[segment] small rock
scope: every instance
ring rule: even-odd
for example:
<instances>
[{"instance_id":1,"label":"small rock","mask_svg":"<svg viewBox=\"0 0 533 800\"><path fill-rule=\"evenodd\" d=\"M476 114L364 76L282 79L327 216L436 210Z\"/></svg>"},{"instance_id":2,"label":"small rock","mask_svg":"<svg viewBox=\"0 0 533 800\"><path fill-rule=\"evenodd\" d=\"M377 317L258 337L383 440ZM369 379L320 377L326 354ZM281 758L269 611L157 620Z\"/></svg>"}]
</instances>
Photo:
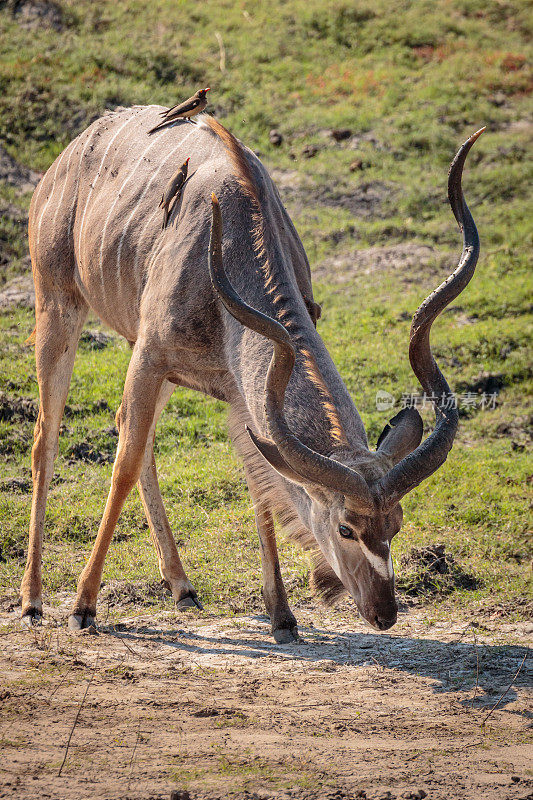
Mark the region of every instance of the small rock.
<instances>
[{"instance_id":1,"label":"small rock","mask_svg":"<svg viewBox=\"0 0 533 800\"><path fill-rule=\"evenodd\" d=\"M281 133L276 129L272 129L269 133L269 139L271 144L276 147L281 145L283 141L283 137Z\"/></svg>"},{"instance_id":2,"label":"small rock","mask_svg":"<svg viewBox=\"0 0 533 800\"><path fill-rule=\"evenodd\" d=\"M0 491L11 491L15 493L25 493L30 491L32 487L32 482L28 479L17 477L13 477L13 478L0 481Z\"/></svg>"},{"instance_id":3,"label":"small rock","mask_svg":"<svg viewBox=\"0 0 533 800\"><path fill-rule=\"evenodd\" d=\"M513 350L513 348L509 345L505 345L500 349L499 356L504 361L507 357Z\"/></svg>"},{"instance_id":4,"label":"small rock","mask_svg":"<svg viewBox=\"0 0 533 800\"><path fill-rule=\"evenodd\" d=\"M112 410L108 403L105 399L101 398L93 403L93 408L95 412L106 411L112 411Z\"/></svg>"},{"instance_id":5,"label":"small rock","mask_svg":"<svg viewBox=\"0 0 533 800\"><path fill-rule=\"evenodd\" d=\"M348 139L352 135L352 131L347 128L336 128L331 131L331 136L335 141L339 142Z\"/></svg>"},{"instance_id":6,"label":"small rock","mask_svg":"<svg viewBox=\"0 0 533 800\"><path fill-rule=\"evenodd\" d=\"M201 718L205 718L217 716L221 713L219 710L212 708L204 708L192 713L193 716Z\"/></svg>"},{"instance_id":7,"label":"small rock","mask_svg":"<svg viewBox=\"0 0 533 800\"><path fill-rule=\"evenodd\" d=\"M511 780L513 783L517 783L520 782L521 779L520 776L518 776L514 775L516 776L511 776Z\"/></svg>"},{"instance_id":8,"label":"small rock","mask_svg":"<svg viewBox=\"0 0 533 800\"><path fill-rule=\"evenodd\" d=\"M95 330L85 330L81 335L80 342L85 343L90 349L99 350L106 348L109 343L113 342L113 337L101 331Z\"/></svg>"},{"instance_id":9,"label":"small rock","mask_svg":"<svg viewBox=\"0 0 533 800\"><path fill-rule=\"evenodd\" d=\"M493 105L497 107L503 107L506 103L506 95L502 93L497 93L488 97L488 101Z\"/></svg>"},{"instance_id":10,"label":"small rock","mask_svg":"<svg viewBox=\"0 0 533 800\"><path fill-rule=\"evenodd\" d=\"M303 157L307 158L311 158L315 156L318 152L319 149L317 145L312 144L308 144L303 148L302 153Z\"/></svg>"},{"instance_id":11,"label":"small rock","mask_svg":"<svg viewBox=\"0 0 533 800\"><path fill-rule=\"evenodd\" d=\"M117 438L119 434L119 432L116 426L110 426L108 427L103 429L103 433L109 436L111 436Z\"/></svg>"},{"instance_id":12,"label":"small rock","mask_svg":"<svg viewBox=\"0 0 533 800\"><path fill-rule=\"evenodd\" d=\"M428 794L422 789L417 789L415 790L410 790L404 793L401 797L405 800L423 800Z\"/></svg>"},{"instance_id":13,"label":"small rock","mask_svg":"<svg viewBox=\"0 0 533 800\"><path fill-rule=\"evenodd\" d=\"M386 791L385 793L377 797L376 800L395 800L396 796L391 793L390 791Z\"/></svg>"},{"instance_id":14,"label":"small rock","mask_svg":"<svg viewBox=\"0 0 533 800\"><path fill-rule=\"evenodd\" d=\"M190 793L186 790L173 790L170 796L170 800L191 800Z\"/></svg>"},{"instance_id":15,"label":"small rock","mask_svg":"<svg viewBox=\"0 0 533 800\"><path fill-rule=\"evenodd\" d=\"M358 170L362 170L363 168L363 163L361 159L357 159L350 163L349 168L351 172L354 172Z\"/></svg>"}]
</instances>

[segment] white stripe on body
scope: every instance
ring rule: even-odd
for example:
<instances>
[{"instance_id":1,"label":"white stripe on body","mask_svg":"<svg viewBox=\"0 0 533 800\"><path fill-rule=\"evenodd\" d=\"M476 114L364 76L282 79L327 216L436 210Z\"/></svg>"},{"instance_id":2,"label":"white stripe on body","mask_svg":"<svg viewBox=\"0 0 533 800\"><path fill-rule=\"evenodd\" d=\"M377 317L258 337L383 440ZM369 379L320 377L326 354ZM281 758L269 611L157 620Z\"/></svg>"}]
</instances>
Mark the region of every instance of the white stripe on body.
<instances>
[{"instance_id":1,"label":"white stripe on body","mask_svg":"<svg viewBox=\"0 0 533 800\"><path fill-rule=\"evenodd\" d=\"M147 273L151 269L156 259L166 251L176 244L173 240L168 243L167 238L169 237L163 236L155 250L151 256L147 268ZM161 213L159 208L149 219L143 228L142 234L157 213ZM211 158L216 145L215 143L207 159L208 162ZM135 263L136 267L138 264L138 256L139 250L137 249ZM136 275L136 268L135 273Z\"/></svg>"},{"instance_id":2,"label":"white stripe on body","mask_svg":"<svg viewBox=\"0 0 533 800\"><path fill-rule=\"evenodd\" d=\"M70 211L68 229L68 234L70 235L72 228L74 212L77 202L77 196L82 165L84 155L88 145L92 138L96 128L94 126L86 141L81 154L76 176L75 185L72 193L73 197Z\"/></svg>"},{"instance_id":3,"label":"white stripe on body","mask_svg":"<svg viewBox=\"0 0 533 800\"><path fill-rule=\"evenodd\" d=\"M118 244L117 253L117 279L120 283L120 262L122 247L129 225L135 214L140 204L148 192L150 187L164 165L168 160L182 145L194 131L191 131L180 143L177 147L173 149L161 163L157 169L150 178L125 224L124 229ZM145 150L129 176L124 183L120 190L121 192L128 180L133 174L135 170L144 157L146 153L156 142L152 142ZM103 263L100 257L100 266ZM103 238L102 243L103 246Z\"/></svg>"},{"instance_id":4,"label":"white stripe on body","mask_svg":"<svg viewBox=\"0 0 533 800\"><path fill-rule=\"evenodd\" d=\"M99 256L99 263L103 281L103 253L107 228L113 214L114 209L118 201L123 190L130 179L132 178L136 168L141 163L146 151L145 150L132 171L126 178L115 197L112 203L102 230L101 242ZM165 159L157 170L156 174L163 165L174 152L179 149L187 137L187 135ZM155 139L146 149L149 149L153 144L157 143L164 133L165 132L160 132L160 136Z\"/></svg>"},{"instance_id":5,"label":"white stripe on body","mask_svg":"<svg viewBox=\"0 0 533 800\"><path fill-rule=\"evenodd\" d=\"M45 203L41 212L37 226L37 246L39 245L40 239L40 232L44 214L50 203L55 189L56 178L60 163L61 163L66 153L70 146L64 149L60 156L57 159L54 171L52 180L52 184L49 195ZM70 154L72 154L72 149ZM57 208L56 213L57 215ZM55 214L54 217L55 220Z\"/></svg>"},{"instance_id":6,"label":"white stripe on body","mask_svg":"<svg viewBox=\"0 0 533 800\"><path fill-rule=\"evenodd\" d=\"M161 214L160 208L157 208L148 219L145 223L141 231L141 234L138 240L142 241L144 233L149 227L156 216ZM134 275L136 275L140 256L140 250L138 246L136 249L134 264Z\"/></svg>"},{"instance_id":7,"label":"white stripe on body","mask_svg":"<svg viewBox=\"0 0 533 800\"><path fill-rule=\"evenodd\" d=\"M90 187L82 216L79 230L78 247L78 252L81 257L81 243L83 230L87 209L95 186L99 177L100 177L105 160L111 146L122 130L132 121L132 117L130 115L114 134L111 138L104 152L98 169L95 176L91 179Z\"/></svg>"},{"instance_id":8,"label":"white stripe on body","mask_svg":"<svg viewBox=\"0 0 533 800\"><path fill-rule=\"evenodd\" d=\"M32 200L33 198L34 205L36 204L40 196L45 180L47 173L48 172L45 172L39 182L36 188Z\"/></svg>"},{"instance_id":9,"label":"white stripe on body","mask_svg":"<svg viewBox=\"0 0 533 800\"><path fill-rule=\"evenodd\" d=\"M166 236L162 236L160 241L151 256L146 270L149 271L156 258L160 255L165 245ZM161 209L157 208L144 224L139 237L139 241L142 241L144 236L145 231L149 228L154 218L159 214L161 214ZM140 251L138 246L135 255L134 270L133 268L134 275L137 275L137 269L139 265ZM214 146L207 159L209 160L213 154ZM170 155L175 152L174 149ZM183 138L182 143L186 140ZM167 156L167 160L171 156Z\"/></svg>"},{"instance_id":10,"label":"white stripe on body","mask_svg":"<svg viewBox=\"0 0 533 800\"><path fill-rule=\"evenodd\" d=\"M70 163L72 155L75 151L77 147L73 147L70 151L69 156L67 162L65 174L61 193L58 204L57 204L52 223L54 228L56 223L57 215L62 204L63 199L67 180L69 172ZM72 145L76 144L77 139L74 139L72 143L66 149Z\"/></svg>"}]
</instances>

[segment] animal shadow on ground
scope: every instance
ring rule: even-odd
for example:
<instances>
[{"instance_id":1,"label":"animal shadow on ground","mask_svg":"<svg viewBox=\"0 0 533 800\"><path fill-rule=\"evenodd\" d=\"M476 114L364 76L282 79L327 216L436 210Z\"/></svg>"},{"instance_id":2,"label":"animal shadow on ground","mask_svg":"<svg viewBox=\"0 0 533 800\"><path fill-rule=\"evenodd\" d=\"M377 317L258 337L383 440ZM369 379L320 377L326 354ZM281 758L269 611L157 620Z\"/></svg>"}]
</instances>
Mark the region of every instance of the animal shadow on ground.
<instances>
[{"instance_id":1,"label":"animal shadow on ground","mask_svg":"<svg viewBox=\"0 0 533 800\"><path fill-rule=\"evenodd\" d=\"M100 633L143 643L148 639L191 656L206 657L206 667L211 656L222 662L225 658L255 662L274 658L329 671L342 667L390 669L433 681L433 692L464 693L463 703L479 708L490 707L505 693L498 704L499 709L517 699L517 692L513 687L529 688L533 686L533 667L529 648L516 645L496 645L459 641L440 641L435 639L383 634L329 631L314 627L299 626L302 639L299 643L279 646L269 639L267 618L262 616L247 617L243 626L240 622L239 632L228 631L232 623L218 633L206 628L194 631L178 628L164 629L153 626L101 626ZM520 714L533 717L527 712L515 711Z\"/></svg>"}]
</instances>

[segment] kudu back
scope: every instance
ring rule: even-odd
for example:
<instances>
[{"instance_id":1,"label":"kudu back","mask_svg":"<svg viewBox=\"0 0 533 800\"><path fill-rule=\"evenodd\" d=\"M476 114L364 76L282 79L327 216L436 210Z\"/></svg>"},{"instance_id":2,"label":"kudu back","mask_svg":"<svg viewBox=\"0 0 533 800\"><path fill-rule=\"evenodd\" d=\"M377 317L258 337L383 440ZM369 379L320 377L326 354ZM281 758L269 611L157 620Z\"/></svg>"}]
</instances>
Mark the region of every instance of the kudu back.
<instances>
[{"instance_id":1,"label":"kudu back","mask_svg":"<svg viewBox=\"0 0 533 800\"><path fill-rule=\"evenodd\" d=\"M277 517L290 535L315 553L314 587L328 602L349 591L363 617L377 629L389 629L397 617L390 543L402 524L401 498L444 463L459 424L449 388L430 351L429 336L432 323L445 306L463 290L473 274L479 251L477 232L460 187L465 157L481 130L467 140L452 163L449 178L449 202L463 233L463 253L457 270L424 301L414 316L410 343L410 363L424 390L435 398L436 430L422 443L422 421L416 409L403 409L386 427L371 452L360 416L315 327L320 310L313 298L309 266L303 246L271 180L258 158L212 117L199 117L197 124L183 120L150 135L162 108L150 106L118 110L96 121L64 150L42 179L33 196L30 211L29 240L36 294L35 348L40 404L32 453L33 494L27 564L21 586L22 619L28 624L40 621L42 613L41 559L46 501L78 339L89 308L131 343L132 353L117 419L119 438L109 494L92 552L80 578L69 624L75 630L95 624L97 596L106 555L124 500L137 482L158 557L161 574L179 607L202 606L183 568L161 499L153 451L156 422L176 385L192 388L228 402L230 434L243 460L261 544L263 595L276 642L297 640L297 622L288 605L277 554L273 520ZM163 231L158 202L170 176L189 157L189 179Z\"/></svg>"}]
</instances>

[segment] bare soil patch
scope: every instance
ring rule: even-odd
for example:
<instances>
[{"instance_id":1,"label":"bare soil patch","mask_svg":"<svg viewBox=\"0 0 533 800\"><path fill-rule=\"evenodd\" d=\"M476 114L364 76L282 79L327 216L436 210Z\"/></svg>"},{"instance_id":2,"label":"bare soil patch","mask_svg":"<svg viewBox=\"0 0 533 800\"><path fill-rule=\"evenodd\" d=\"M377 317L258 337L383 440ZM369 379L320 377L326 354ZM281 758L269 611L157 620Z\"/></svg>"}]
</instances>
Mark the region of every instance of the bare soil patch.
<instances>
[{"instance_id":1,"label":"bare soil patch","mask_svg":"<svg viewBox=\"0 0 533 800\"><path fill-rule=\"evenodd\" d=\"M0 293L0 310L3 311L18 306L29 308L35 308L35 292L32 275L30 274L26 274L16 277L5 285L3 289Z\"/></svg>"},{"instance_id":2,"label":"bare soil patch","mask_svg":"<svg viewBox=\"0 0 533 800\"><path fill-rule=\"evenodd\" d=\"M21 192L28 192L33 191L40 179L42 174L26 167L17 161L0 145L0 179L14 186Z\"/></svg>"},{"instance_id":3,"label":"bare soil patch","mask_svg":"<svg viewBox=\"0 0 533 800\"><path fill-rule=\"evenodd\" d=\"M436 272L446 273L446 269L455 268L455 256L444 253L433 247L412 242L388 246L379 246L345 252L326 259L313 270L314 279L341 284L348 283L359 277L371 275L377 272L397 272L399 280L408 283L419 283L421 276L431 281Z\"/></svg>"},{"instance_id":4,"label":"bare soil patch","mask_svg":"<svg viewBox=\"0 0 533 800\"><path fill-rule=\"evenodd\" d=\"M343 187L339 189L326 184L318 184L295 170L288 170L274 167L270 171L271 177L277 187L283 202L287 204L291 214L298 214L304 208L311 204L324 206L330 208L341 208L346 209L356 217L382 217L386 214L382 206L385 199L391 196L393 189L381 181L365 181L354 183L353 187Z\"/></svg>"},{"instance_id":5,"label":"bare soil patch","mask_svg":"<svg viewBox=\"0 0 533 800\"><path fill-rule=\"evenodd\" d=\"M451 593L458 588L471 590L479 587L479 581L472 575L463 569L451 554L446 552L444 544L435 544L421 548L415 548L400 558L401 572L401 577L397 582L399 590L410 596L426 595L443 596Z\"/></svg>"},{"instance_id":6,"label":"bare soil patch","mask_svg":"<svg viewBox=\"0 0 533 800\"><path fill-rule=\"evenodd\" d=\"M33 30L40 27L47 28L51 28L57 31L61 31L65 26L63 14L60 5L48 0L12 0L7 4L11 6L12 12L22 28Z\"/></svg>"},{"instance_id":7,"label":"bare soil patch","mask_svg":"<svg viewBox=\"0 0 533 800\"><path fill-rule=\"evenodd\" d=\"M265 616L216 617L208 614L146 613L113 624L103 622L98 635L71 636L63 625L70 596L61 608L46 608L48 622L41 630L20 631L14 612L2 614L2 739L4 752L0 768L0 797L68 800L81 797L140 800L168 798L172 790L188 791L191 800L216 800L230 797L294 800L425 797L434 800L525 800L533 790L529 759L531 670L526 658L515 682L508 688L527 652L528 628L526 624L429 624L423 611L409 611L392 631L377 635L351 614L318 610L315 606L297 610L303 642L293 645L275 645ZM70 731L74 730L60 777L58 773ZM501 696L499 707L486 717Z\"/></svg>"}]
</instances>

